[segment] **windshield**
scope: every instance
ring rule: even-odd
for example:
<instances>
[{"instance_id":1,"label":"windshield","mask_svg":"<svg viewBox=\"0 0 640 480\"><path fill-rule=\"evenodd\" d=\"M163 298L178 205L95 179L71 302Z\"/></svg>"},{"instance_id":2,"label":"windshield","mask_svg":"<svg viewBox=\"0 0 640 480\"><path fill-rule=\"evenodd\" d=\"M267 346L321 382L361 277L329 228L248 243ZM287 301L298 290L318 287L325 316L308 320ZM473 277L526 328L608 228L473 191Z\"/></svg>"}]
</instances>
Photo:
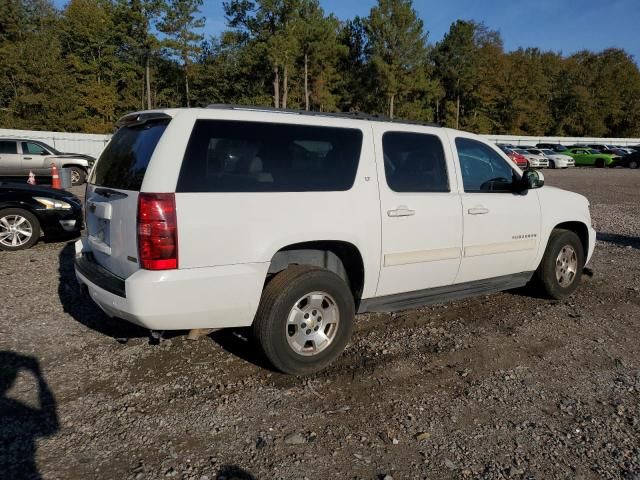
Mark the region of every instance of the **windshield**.
<instances>
[{"instance_id":1,"label":"windshield","mask_svg":"<svg viewBox=\"0 0 640 480\"><path fill-rule=\"evenodd\" d=\"M545 150L541 150L541 152L547 155L553 155L556 153L552 150L548 149L543 149Z\"/></svg>"},{"instance_id":2,"label":"windshield","mask_svg":"<svg viewBox=\"0 0 640 480\"><path fill-rule=\"evenodd\" d=\"M40 144L52 153L56 155L59 155L63 152L61 152L47 144L43 142L39 142Z\"/></svg>"}]
</instances>

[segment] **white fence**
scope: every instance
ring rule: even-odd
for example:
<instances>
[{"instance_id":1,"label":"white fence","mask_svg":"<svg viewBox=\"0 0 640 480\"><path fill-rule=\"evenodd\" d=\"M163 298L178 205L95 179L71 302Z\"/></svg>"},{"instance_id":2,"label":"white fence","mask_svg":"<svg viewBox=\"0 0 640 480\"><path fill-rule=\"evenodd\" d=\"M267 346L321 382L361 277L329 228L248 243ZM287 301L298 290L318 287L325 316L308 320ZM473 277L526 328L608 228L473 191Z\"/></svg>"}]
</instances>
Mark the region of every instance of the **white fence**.
<instances>
[{"instance_id":1,"label":"white fence","mask_svg":"<svg viewBox=\"0 0 640 480\"><path fill-rule=\"evenodd\" d=\"M36 131L5 129L0 129L0 138L7 137L36 140L41 141L49 145L62 152L87 154L97 158L111 137L111 135L75 133Z\"/></svg>"},{"instance_id":2,"label":"white fence","mask_svg":"<svg viewBox=\"0 0 640 480\"><path fill-rule=\"evenodd\" d=\"M586 137L543 137L527 136L505 135L497 135L483 134L482 136L487 139L496 143L506 143L516 145L535 145L538 143L550 143L566 145L579 144L603 144L621 146L632 145L636 145L640 144L640 138L608 138Z\"/></svg>"},{"instance_id":3,"label":"white fence","mask_svg":"<svg viewBox=\"0 0 640 480\"><path fill-rule=\"evenodd\" d=\"M36 131L0 129L0 138L9 137L39 140L44 142L63 152L80 153L91 155L97 157L112 136L110 135ZM584 137L543 137L508 135L497 135L483 134L484 138L497 143L508 143L516 145L534 145L538 143L558 143L566 145L575 144L590 144L635 145L640 144L640 138L606 138Z\"/></svg>"}]
</instances>

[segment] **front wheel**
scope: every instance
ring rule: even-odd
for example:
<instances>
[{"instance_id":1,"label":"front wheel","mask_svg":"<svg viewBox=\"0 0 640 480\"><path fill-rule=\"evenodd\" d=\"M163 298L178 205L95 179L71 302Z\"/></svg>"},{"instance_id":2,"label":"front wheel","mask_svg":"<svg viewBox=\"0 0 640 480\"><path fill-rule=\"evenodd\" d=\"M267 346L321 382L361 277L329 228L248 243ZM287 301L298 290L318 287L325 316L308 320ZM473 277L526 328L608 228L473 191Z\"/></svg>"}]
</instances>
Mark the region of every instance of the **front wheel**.
<instances>
[{"instance_id":1,"label":"front wheel","mask_svg":"<svg viewBox=\"0 0 640 480\"><path fill-rule=\"evenodd\" d=\"M549 166L551 169L555 169L556 167L555 161L551 160L549 162Z\"/></svg>"},{"instance_id":2,"label":"front wheel","mask_svg":"<svg viewBox=\"0 0 640 480\"><path fill-rule=\"evenodd\" d=\"M17 208L8 208L0 211L0 250L11 251L19 250L29 248L37 242L40 236L40 225L36 217L28 211Z\"/></svg>"},{"instance_id":3,"label":"front wheel","mask_svg":"<svg viewBox=\"0 0 640 480\"><path fill-rule=\"evenodd\" d=\"M584 265L584 249L578 236L572 231L561 229L556 229L551 233L543 259L535 274L543 292L551 298L560 300L568 297L576 290L580 282Z\"/></svg>"},{"instance_id":4,"label":"front wheel","mask_svg":"<svg viewBox=\"0 0 640 480\"><path fill-rule=\"evenodd\" d=\"M630 160L628 164L628 167L631 169L636 169L639 167L639 163L638 160Z\"/></svg>"},{"instance_id":5,"label":"front wheel","mask_svg":"<svg viewBox=\"0 0 640 480\"><path fill-rule=\"evenodd\" d=\"M337 358L347 345L352 333L355 314L354 298L346 282L333 272L312 266L294 265L277 274L265 287L253 325L254 336L263 353L276 369L288 374L299 375L311 374L324 368Z\"/></svg>"},{"instance_id":6,"label":"front wheel","mask_svg":"<svg viewBox=\"0 0 640 480\"><path fill-rule=\"evenodd\" d=\"M595 164L596 168L604 168L605 166L605 160L603 159L596 159Z\"/></svg>"},{"instance_id":7,"label":"front wheel","mask_svg":"<svg viewBox=\"0 0 640 480\"><path fill-rule=\"evenodd\" d=\"M70 170L71 182L73 186L84 184L86 176L86 172L81 168L77 167L70 167Z\"/></svg>"}]
</instances>

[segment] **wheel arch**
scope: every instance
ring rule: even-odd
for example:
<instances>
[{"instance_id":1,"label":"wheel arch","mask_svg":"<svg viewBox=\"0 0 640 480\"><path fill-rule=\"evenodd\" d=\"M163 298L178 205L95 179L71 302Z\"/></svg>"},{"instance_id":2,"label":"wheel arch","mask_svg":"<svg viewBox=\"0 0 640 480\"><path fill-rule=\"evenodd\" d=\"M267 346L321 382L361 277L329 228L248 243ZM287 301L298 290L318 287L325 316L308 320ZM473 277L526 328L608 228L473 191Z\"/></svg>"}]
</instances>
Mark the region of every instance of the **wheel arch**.
<instances>
[{"instance_id":1,"label":"wheel arch","mask_svg":"<svg viewBox=\"0 0 640 480\"><path fill-rule=\"evenodd\" d=\"M589 252L589 230L588 226L584 223L580 221L568 221L560 223L553 227L552 231L560 229L571 231L576 234L579 238L582 246L585 257L586 258Z\"/></svg>"},{"instance_id":2,"label":"wheel arch","mask_svg":"<svg viewBox=\"0 0 640 480\"><path fill-rule=\"evenodd\" d=\"M335 273L345 280L349 286L356 302L356 310L361 298L364 287L365 271L363 257L357 246L350 242L338 240L320 240L316 241L308 241L287 245L281 248L272 256L267 275L268 278L292 265L311 265L327 269Z\"/></svg>"}]
</instances>

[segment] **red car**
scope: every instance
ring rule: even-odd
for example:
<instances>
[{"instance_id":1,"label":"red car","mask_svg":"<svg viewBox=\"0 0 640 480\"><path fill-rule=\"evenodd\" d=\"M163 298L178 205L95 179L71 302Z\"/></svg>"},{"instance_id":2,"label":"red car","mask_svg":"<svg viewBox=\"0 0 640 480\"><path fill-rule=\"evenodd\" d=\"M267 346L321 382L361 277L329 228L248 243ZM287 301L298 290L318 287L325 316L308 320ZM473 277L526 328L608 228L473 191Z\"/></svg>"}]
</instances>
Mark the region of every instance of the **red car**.
<instances>
[{"instance_id":1,"label":"red car","mask_svg":"<svg viewBox=\"0 0 640 480\"><path fill-rule=\"evenodd\" d=\"M528 161L523 155L512 150L505 150L505 153L516 163L518 167L523 168L523 169L528 167Z\"/></svg>"}]
</instances>

